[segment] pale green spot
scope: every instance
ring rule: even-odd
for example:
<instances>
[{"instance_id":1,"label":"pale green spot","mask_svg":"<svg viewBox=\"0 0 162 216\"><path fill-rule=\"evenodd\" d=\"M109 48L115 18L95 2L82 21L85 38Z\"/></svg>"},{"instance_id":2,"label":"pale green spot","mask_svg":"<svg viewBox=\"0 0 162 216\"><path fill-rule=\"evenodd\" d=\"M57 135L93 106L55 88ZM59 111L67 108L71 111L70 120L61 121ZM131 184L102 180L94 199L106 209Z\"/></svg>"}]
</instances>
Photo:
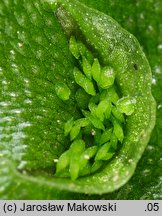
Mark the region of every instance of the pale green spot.
<instances>
[{"instance_id":1,"label":"pale green spot","mask_svg":"<svg viewBox=\"0 0 162 216\"><path fill-rule=\"evenodd\" d=\"M62 100L68 100L70 96L71 92L67 85L65 83L61 82L57 83L55 85L55 91L58 97Z\"/></svg>"},{"instance_id":2,"label":"pale green spot","mask_svg":"<svg viewBox=\"0 0 162 216\"><path fill-rule=\"evenodd\" d=\"M101 70L101 74L99 82L99 86L104 89L106 89L112 86L114 82L115 78L115 74L113 68L112 68L108 66L106 67L105 67Z\"/></svg>"},{"instance_id":3,"label":"pale green spot","mask_svg":"<svg viewBox=\"0 0 162 216\"><path fill-rule=\"evenodd\" d=\"M87 93L94 96L96 93L93 83L84 75L83 75L79 69L75 67L73 71L73 73L76 83L82 87Z\"/></svg>"},{"instance_id":4,"label":"pale green spot","mask_svg":"<svg viewBox=\"0 0 162 216\"><path fill-rule=\"evenodd\" d=\"M125 115L130 115L134 112L136 100L135 98L125 97L122 98L118 100L116 105L118 110L121 112L127 114Z\"/></svg>"},{"instance_id":5,"label":"pale green spot","mask_svg":"<svg viewBox=\"0 0 162 216\"><path fill-rule=\"evenodd\" d=\"M68 120L65 124L64 129L64 135L67 136L70 132L72 128L74 121L73 116L72 118Z\"/></svg>"},{"instance_id":6,"label":"pale green spot","mask_svg":"<svg viewBox=\"0 0 162 216\"><path fill-rule=\"evenodd\" d=\"M78 45L74 36L71 36L69 43L69 48L71 52L76 59L79 59L80 54L79 53Z\"/></svg>"}]
</instances>

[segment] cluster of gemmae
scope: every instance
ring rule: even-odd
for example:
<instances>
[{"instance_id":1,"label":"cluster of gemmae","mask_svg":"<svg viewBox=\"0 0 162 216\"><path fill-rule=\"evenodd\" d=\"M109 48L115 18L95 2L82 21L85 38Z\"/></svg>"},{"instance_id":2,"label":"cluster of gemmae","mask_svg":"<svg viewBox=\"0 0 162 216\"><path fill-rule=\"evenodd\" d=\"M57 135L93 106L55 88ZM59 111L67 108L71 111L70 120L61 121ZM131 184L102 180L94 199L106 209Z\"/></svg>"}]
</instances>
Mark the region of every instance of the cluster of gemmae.
<instances>
[{"instance_id":1,"label":"cluster of gemmae","mask_svg":"<svg viewBox=\"0 0 162 216\"><path fill-rule=\"evenodd\" d=\"M69 43L69 48L72 54L78 60L78 67L75 67L73 71L74 78L79 87L76 93L76 100L79 108L82 114L82 118L78 119L71 118L65 123L64 130L64 135L69 137L70 145L69 149L61 154L57 162L56 167L56 176L69 177L73 180L77 179L80 176L88 175L95 172L104 166L105 162L111 159L122 144L124 137L124 131L126 119L126 116L131 115L134 111L134 105L136 102L135 98L128 97L120 97L120 94L115 83L115 72L113 68L109 66L101 66L98 59L94 58L92 54L80 40L76 40L75 36L71 36ZM57 83L55 87L56 93L61 100L68 100L70 96L70 91L66 84L62 83Z\"/></svg>"}]
</instances>

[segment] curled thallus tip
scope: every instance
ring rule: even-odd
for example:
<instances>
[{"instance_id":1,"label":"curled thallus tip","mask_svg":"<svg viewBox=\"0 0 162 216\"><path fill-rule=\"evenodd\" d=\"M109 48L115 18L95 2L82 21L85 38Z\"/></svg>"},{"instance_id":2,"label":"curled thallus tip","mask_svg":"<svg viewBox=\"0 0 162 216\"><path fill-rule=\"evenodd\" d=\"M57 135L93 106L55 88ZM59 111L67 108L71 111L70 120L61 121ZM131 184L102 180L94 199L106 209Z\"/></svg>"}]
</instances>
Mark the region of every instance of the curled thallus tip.
<instances>
[{"instance_id":1,"label":"curled thallus tip","mask_svg":"<svg viewBox=\"0 0 162 216\"><path fill-rule=\"evenodd\" d=\"M152 76L149 64L136 38L120 26L116 21L106 14L90 8L75 0L59 0L56 15L63 29L67 35L67 39L69 42L69 49L76 62L73 72L75 83L78 87L76 94L76 104L81 115L80 120L78 119L65 123L66 127L65 132L66 137L69 141L69 150L65 145L65 150L58 160L57 165L57 170L66 173L66 178L54 178L55 186L62 189L80 193L99 194L107 193L116 190L126 183L130 179L134 172L138 162L141 157L150 138L150 136L155 124L156 108L156 104L151 92L151 86ZM133 161L133 163L128 163L128 161ZM115 177L118 172L118 178Z\"/></svg>"}]
</instances>

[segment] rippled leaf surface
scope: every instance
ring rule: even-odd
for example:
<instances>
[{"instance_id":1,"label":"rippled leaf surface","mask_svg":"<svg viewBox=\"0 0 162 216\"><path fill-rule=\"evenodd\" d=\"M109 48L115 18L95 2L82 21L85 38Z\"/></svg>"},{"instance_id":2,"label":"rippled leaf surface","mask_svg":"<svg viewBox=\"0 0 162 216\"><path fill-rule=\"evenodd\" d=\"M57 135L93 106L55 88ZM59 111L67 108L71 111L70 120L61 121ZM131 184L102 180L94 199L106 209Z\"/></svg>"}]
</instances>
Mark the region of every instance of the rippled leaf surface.
<instances>
[{"instance_id":1,"label":"rippled leaf surface","mask_svg":"<svg viewBox=\"0 0 162 216\"><path fill-rule=\"evenodd\" d=\"M43 176L50 179L54 172L53 159L57 158L63 150L61 143L66 143L67 141L64 137L62 128L65 122L73 116L79 116L73 100L76 87L73 83L73 79L72 72L74 64L73 59L68 48L68 42L52 10L50 5L44 3L37 0L33 2L30 1L12 0L7 1L3 0L0 3L0 100L0 198L3 199L111 199L162 199L162 137L161 133L162 129L162 65L161 61L162 49L162 19L160 15L162 11L162 4L160 0L153 1L149 0L137 1L135 2L130 0L124 1L103 0L99 1L95 0L80 0L80 1L105 13L113 17L126 29L135 35L138 39L144 50L151 65L153 73L153 94L157 102L157 122L149 144L144 154L139 163L135 173L131 180L119 190L111 194L99 196L86 196L53 189L54 184L43 185ZM63 102L56 96L54 86L57 81L64 81L72 91L71 101ZM36 179L34 176L40 176Z\"/></svg>"}]
</instances>

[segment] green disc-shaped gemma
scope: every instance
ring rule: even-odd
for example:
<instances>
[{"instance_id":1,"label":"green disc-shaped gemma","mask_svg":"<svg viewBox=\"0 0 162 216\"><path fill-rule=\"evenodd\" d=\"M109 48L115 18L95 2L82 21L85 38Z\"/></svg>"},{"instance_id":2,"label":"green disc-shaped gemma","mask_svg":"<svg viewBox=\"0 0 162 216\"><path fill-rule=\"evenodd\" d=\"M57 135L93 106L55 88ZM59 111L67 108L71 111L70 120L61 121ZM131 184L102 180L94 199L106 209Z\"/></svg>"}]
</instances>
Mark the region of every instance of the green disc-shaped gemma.
<instances>
[{"instance_id":1,"label":"green disc-shaped gemma","mask_svg":"<svg viewBox=\"0 0 162 216\"><path fill-rule=\"evenodd\" d=\"M60 158L58 160L56 167L56 174L61 172L63 170L69 165L70 160L70 156L69 152L70 154L69 150L65 152L60 156Z\"/></svg>"},{"instance_id":2,"label":"green disc-shaped gemma","mask_svg":"<svg viewBox=\"0 0 162 216\"><path fill-rule=\"evenodd\" d=\"M73 71L73 73L76 83L80 86L89 94L94 96L96 93L93 83L77 68L75 67Z\"/></svg>"},{"instance_id":3,"label":"green disc-shaped gemma","mask_svg":"<svg viewBox=\"0 0 162 216\"><path fill-rule=\"evenodd\" d=\"M70 96L71 92L67 85L66 84L62 82L59 82L55 84L55 91L58 97L62 100L68 100Z\"/></svg>"},{"instance_id":4,"label":"green disc-shaped gemma","mask_svg":"<svg viewBox=\"0 0 162 216\"><path fill-rule=\"evenodd\" d=\"M69 48L71 52L76 59L79 59L80 54L79 53L78 45L74 36L71 36L69 43Z\"/></svg>"},{"instance_id":5,"label":"green disc-shaped gemma","mask_svg":"<svg viewBox=\"0 0 162 216\"><path fill-rule=\"evenodd\" d=\"M74 121L73 116L72 118L68 120L65 124L64 129L64 135L67 136L71 130L74 123Z\"/></svg>"},{"instance_id":6,"label":"green disc-shaped gemma","mask_svg":"<svg viewBox=\"0 0 162 216\"><path fill-rule=\"evenodd\" d=\"M101 70L100 64L97 58L95 58L92 66L92 75L94 80L98 83L100 82Z\"/></svg>"},{"instance_id":7,"label":"green disc-shaped gemma","mask_svg":"<svg viewBox=\"0 0 162 216\"><path fill-rule=\"evenodd\" d=\"M87 59L83 56L82 58L83 70L83 71L87 78L91 80L91 66Z\"/></svg>"},{"instance_id":8,"label":"green disc-shaped gemma","mask_svg":"<svg viewBox=\"0 0 162 216\"><path fill-rule=\"evenodd\" d=\"M96 155L95 159L96 161L99 160L105 160L105 156L106 157L111 144L109 143L111 142L109 142L105 143L105 144L101 146Z\"/></svg>"},{"instance_id":9,"label":"green disc-shaped gemma","mask_svg":"<svg viewBox=\"0 0 162 216\"><path fill-rule=\"evenodd\" d=\"M131 98L128 96L129 97L124 97L118 100L116 105L118 110L122 113L125 113L126 115L130 115L134 112L136 101L136 99L135 98Z\"/></svg>"},{"instance_id":10,"label":"green disc-shaped gemma","mask_svg":"<svg viewBox=\"0 0 162 216\"><path fill-rule=\"evenodd\" d=\"M89 101L90 97L91 96L87 93L86 93L84 89L80 88L79 88L76 93L75 95L75 99L77 103L77 105L78 105L80 109L86 109L88 106Z\"/></svg>"},{"instance_id":11,"label":"green disc-shaped gemma","mask_svg":"<svg viewBox=\"0 0 162 216\"><path fill-rule=\"evenodd\" d=\"M74 141L73 142L70 147L70 153L71 155L79 153L79 154L83 152L85 149L85 142L82 140L78 139Z\"/></svg>"},{"instance_id":12,"label":"green disc-shaped gemma","mask_svg":"<svg viewBox=\"0 0 162 216\"><path fill-rule=\"evenodd\" d=\"M80 162L78 163L80 163L80 167L83 168L84 168L90 159L94 156L95 156L95 155L97 151L97 146L93 146L88 148L80 155L80 159L79 157Z\"/></svg>"},{"instance_id":13,"label":"green disc-shaped gemma","mask_svg":"<svg viewBox=\"0 0 162 216\"><path fill-rule=\"evenodd\" d=\"M115 74L113 68L108 66L107 66L103 68L100 75L99 86L104 89L106 89L112 86L114 82L115 78Z\"/></svg>"}]
</instances>

